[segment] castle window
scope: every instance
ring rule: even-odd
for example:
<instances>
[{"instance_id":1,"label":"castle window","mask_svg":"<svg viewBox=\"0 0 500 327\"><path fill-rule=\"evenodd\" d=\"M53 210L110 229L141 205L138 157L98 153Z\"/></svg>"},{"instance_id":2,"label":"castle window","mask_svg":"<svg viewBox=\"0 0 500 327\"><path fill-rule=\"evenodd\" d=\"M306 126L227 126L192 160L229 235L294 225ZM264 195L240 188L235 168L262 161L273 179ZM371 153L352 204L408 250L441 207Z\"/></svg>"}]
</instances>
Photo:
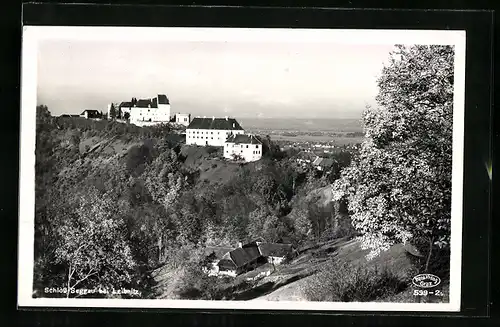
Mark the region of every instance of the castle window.
<instances>
[{"instance_id":1,"label":"castle window","mask_svg":"<svg viewBox=\"0 0 500 327\"><path fill-rule=\"evenodd\" d=\"M258 145L256 145L256 148L258 148Z\"/></svg>"},{"instance_id":2,"label":"castle window","mask_svg":"<svg viewBox=\"0 0 500 327\"><path fill-rule=\"evenodd\" d=\"M250 146L246 145L246 149L247 148Z\"/></svg>"}]
</instances>

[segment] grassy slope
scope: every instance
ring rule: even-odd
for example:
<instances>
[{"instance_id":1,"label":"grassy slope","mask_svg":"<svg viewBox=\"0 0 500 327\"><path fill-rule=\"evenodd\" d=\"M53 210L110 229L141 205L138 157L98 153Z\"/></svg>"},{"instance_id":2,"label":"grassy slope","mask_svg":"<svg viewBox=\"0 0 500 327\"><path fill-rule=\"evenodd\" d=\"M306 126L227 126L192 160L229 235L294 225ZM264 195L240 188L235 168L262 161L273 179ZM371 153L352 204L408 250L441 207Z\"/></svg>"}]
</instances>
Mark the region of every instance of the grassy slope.
<instances>
[{"instance_id":1,"label":"grassy slope","mask_svg":"<svg viewBox=\"0 0 500 327\"><path fill-rule=\"evenodd\" d=\"M316 248L309 249L303 253L289 264L278 268L277 272L264 279L260 282L265 283L271 281L275 283L277 287L273 287L265 294L254 299L257 300L301 301L306 299L304 291L308 286L308 279L312 277L328 260L332 259L338 261L350 262L355 265L361 265L366 263L366 257L367 251L361 249L359 243L353 240L339 239L321 245ZM412 265L410 261L406 255L402 245L396 245L369 263L373 265L386 266L396 272L402 274L411 269Z\"/></svg>"}]
</instances>

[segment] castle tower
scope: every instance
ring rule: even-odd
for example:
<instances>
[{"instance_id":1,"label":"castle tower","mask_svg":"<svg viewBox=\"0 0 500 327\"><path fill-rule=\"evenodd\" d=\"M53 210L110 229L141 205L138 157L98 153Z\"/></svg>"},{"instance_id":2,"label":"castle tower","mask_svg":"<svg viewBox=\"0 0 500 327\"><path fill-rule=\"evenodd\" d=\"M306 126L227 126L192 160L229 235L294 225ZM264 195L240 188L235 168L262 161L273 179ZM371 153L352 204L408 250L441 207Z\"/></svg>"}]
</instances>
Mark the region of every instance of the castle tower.
<instances>
[{"instance_id":1,"label":"castle tower","mask_svg":"<svg viewBox=\"0 0 500 327\"><path fill-rule=\"evenodd\" d=\"M158 94L157 97L158 113L161 118L161 120L169 121L170 119L171 111L170 104L169 100L167 96L163 94Z\"/></svg>"}]
</instances>

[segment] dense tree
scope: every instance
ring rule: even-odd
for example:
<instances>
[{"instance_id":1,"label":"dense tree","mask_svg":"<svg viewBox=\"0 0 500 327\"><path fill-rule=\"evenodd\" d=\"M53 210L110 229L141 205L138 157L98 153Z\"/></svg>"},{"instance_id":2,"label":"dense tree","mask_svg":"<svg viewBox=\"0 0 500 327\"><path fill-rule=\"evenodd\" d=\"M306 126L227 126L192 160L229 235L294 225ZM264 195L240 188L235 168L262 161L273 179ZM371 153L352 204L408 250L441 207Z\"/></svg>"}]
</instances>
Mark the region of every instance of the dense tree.
<instances>
[{"instance_id":1,"label":"dense tree","mask_svg":"<svg viewBox=\"0 0 500 327\"><path fill-rule=\"evenodd\" d=\"M50 122L51 118L51 114L46 105L38 105L36 108L36 113L37 123Z\"/></svg>"},{"instance_id":2,"label":"dense tree","mask_svg":"<svg viewBox=\"0 0 500 327\"><path fill-rule=\"evenodd\" d=\"M71 296L78 286L89 289L99 287L107 289L114 287L119 287L131 282L131 272L135 266L126 237L124 226L122 221L120 207L109 196L100 194L96 189L90 188L75 199L70 199L70 206L76 208L75 214L62 219L57 230L57 237L61 241L55 252L56 261L66 266L66 279L67 297Z\"/></svg>"},{"instance_id":3,"label":"dense tree","mask_svg":"<svg viewBox=\"0 0 500 327\"><path fill-rule=\"evenodd\" d=\"M453 70L454 50L452 46L418 45L414 46L398 46L391 55L389 64L384 68L378 82L377 108L367 108L363 116L366 138L362 145L359 156L350 167L344 170L341 178L333 184L335 199L346 198L354 226L362 234L361 239L364 246L371 249L370 256L374 256L396 242L411 242L427 253L426 271L435 246L445 248L449 246L450 232L452 141Z\"/></svg>"},{"instance_id":4,"label":"dense tree","mask_svg":"<svg viewBox=\"0 0 500 327\"><path fill-rule=\"evenodd\" d=\"M147 166L142 176L145 181L145 185L154 201L163 206L164 212L169 213L178 197L182 188L183 179L176 171L178 171L177 156L173 150L168 150L163 152L153 161ZM165 229L169 226L170 222L166 219L155 221L154 228L150 232L157 237L158 255L158 261L163 262L163 253L165 233Z\"/></svg>"},{"instance_id":5,"label":"dense tree","mask_svg":"<svg viewBox=\"0 0 500 327\"><path fill-rule=\"evenodd\" d=\"M111 119L115 119L117 116L117 111L113 104L111 104L109 112L109 116Z\"/></svg>"}]
</instances>

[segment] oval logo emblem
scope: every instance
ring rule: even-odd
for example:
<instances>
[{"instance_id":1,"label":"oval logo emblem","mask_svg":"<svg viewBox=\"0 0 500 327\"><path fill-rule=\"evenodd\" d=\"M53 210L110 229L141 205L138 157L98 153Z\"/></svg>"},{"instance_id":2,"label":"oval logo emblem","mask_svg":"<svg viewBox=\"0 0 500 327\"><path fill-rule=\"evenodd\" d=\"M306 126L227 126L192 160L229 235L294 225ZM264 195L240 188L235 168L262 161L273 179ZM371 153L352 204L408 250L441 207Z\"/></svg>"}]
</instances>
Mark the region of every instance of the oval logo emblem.
<instances>
[{"instance_id":1,"label":"oval logo emblem","mask_svg":"<svg viewBox=\"0 0 500 327\"><path fill-rule=\"evenodd\" d=\"M432 274L420 274L414 277L413 276L412 283L416 286L422 288L431 288L437 286L441 283L441 279L439 277Z\"/></svg>"}]
</instances>

